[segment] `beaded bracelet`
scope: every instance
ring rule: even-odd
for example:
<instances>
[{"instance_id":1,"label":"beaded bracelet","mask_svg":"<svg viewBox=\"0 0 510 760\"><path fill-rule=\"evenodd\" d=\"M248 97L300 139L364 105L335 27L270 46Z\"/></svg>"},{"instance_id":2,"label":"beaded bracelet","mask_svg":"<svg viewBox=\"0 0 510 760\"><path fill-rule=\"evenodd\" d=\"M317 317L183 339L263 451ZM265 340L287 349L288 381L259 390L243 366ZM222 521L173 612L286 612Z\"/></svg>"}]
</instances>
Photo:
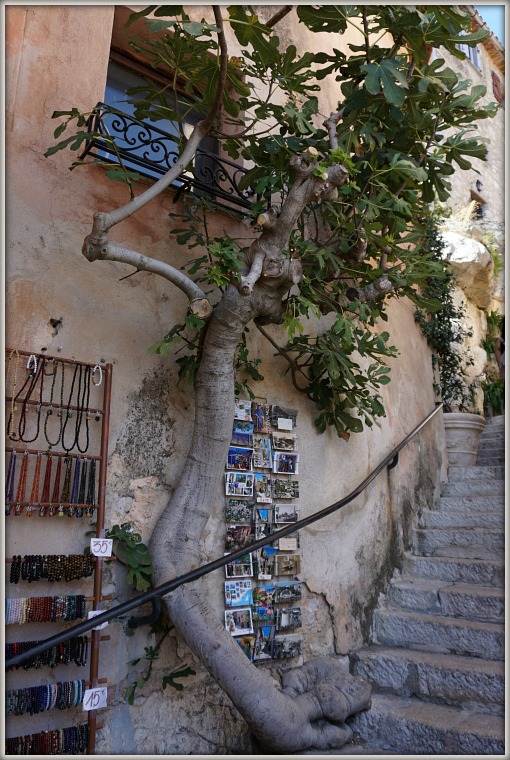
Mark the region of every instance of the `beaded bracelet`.
<instances>
[{"instance_id":1,"label":"beaded bracelet","mask_svg":"<svg viewBox=\"0 0 510 760\"><path fill-rule=\"evenodd\" d=\"M12 624L16 623L21 624L33 622L54 622L61 620L73 621L85 617L86 611L86 600L84 595L19 598L12 599L5 598L5 624Z\"/></svg>"},{"instance_id":2,"label":"beaded bracelet","mask_svg":"<svg viewBox=\"0 0 510 760\"><path fill-rule=\"evenodd\" d=\"M25 555L22 561L21 555L13 556L10 572L10 583L18 583L20 579L29 583L43 579L53 582L62 580L69 581L88 577L93 574L95 563L93 556L79 555Z\"/></svg>"},{"instance_id":3,"label":"beaded bracelet","mask_svg":"<svg viewBox=\"0 0 510 760\"><path fill-rule=\"evenodd\" d=\"M38 669L44 666L48 666L53 668L59 665L66 664L73 662L79 666L83 666L87 663L88 657L88 641L86 637L82 636L77 636L32 656L25 660L21 665L25 670L32 668ZM5 645L5 657L7 659L30 649L41 643L40 641L29 641L27 642L18 642L10 643ZM18 669L20 665L15 665L8 669Z\"/></svg>"},{"instance_id":4,"label":"beaded bracelet","mask_svg":"<svg viewBox=\"0 0 510 760\"><path fill-rule=\"evenodd\" d=\"M85 688L85 681L83 679L64 682L6 691L6 715L22 715L26 713L32 715L49 710L55 707L61 710L73 708L81 704Z\"/></svg>"},{"instance_id":5,"label":"beaded bracelet","mask_svg":"<svg viewBox=\"0 0 510 760\"><path fill-rule=\"evenodd\" d=\"M22 736L6 739L6 754L23 754L27 755L34 754L39 755L72 754L84 753L87 749L88 731L87 723L80 725Z\"/></svg>"}]
</instances>

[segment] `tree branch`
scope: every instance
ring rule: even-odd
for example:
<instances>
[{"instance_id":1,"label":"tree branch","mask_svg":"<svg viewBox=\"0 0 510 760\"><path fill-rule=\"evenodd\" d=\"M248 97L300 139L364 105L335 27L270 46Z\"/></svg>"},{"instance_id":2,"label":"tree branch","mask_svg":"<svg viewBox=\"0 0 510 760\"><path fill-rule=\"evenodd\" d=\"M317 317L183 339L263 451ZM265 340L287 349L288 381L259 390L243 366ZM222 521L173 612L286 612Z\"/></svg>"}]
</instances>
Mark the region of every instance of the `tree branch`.
<instances>
[{"instance_id":1,"label":"tree branch","mask_svg":"<svg viewBox=\"0 0 510 760\"><path fill-rule=\"evenodd\" d=\"M266 26L271 28L274 26L289 13L293 8L293 6L288 5L282 7L279 11L266 22L265 23Z\"/></svg>"},{"instance_id":2,"label":"tree branch","mask_svg":"<svg viewBox=\"0 0 510 760\"><path fill-rule=\"evenodd\" d=\"M145 271L157 274L166 279L183 291L190 301L191 311L203 319L208 319L212 312L212 307L202 290L189 278L179 270L164 262L144 255L114 243L109 242L105 236L104 244L98 243L97 239L89 245L92 235L86 238L83 247L83 254L89 261L108 260L131 265L139 271ZM94 224L98 216L102 216L101 212L97 212L94 216Z\"/></svg>"}]
</instances>

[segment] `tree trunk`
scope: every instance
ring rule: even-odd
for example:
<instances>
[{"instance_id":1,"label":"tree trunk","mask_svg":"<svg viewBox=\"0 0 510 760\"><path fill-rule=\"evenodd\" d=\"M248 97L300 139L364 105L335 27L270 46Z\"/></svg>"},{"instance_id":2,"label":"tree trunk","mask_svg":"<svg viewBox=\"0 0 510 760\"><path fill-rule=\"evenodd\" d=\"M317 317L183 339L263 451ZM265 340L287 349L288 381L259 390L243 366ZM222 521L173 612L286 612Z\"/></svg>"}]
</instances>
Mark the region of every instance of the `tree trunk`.
<instances>
[{"instance_id":1,"label":"tree trunk","mask_svg":"<svg viewBox=\"0 0 510 760\"><path fill-rule=\"evenodd\" d=\"M310 748L324 749L341 746L352 737L350 729L342 724L350 714L370 705L370 687L363 681L343 673L335 659L321 658L290 674L282 687L267 673L252 664L225 628L216 611L211 610L200 591L198 583L184 585L164 598L165 608L176 628L219 685L230 697L261 744L273 752L294 752ZM281 306L281 298L289 286L289 278L270 285L258 282L249 297L242 297L234 286L230 286L215 311L208 325L200 366L195 385L195 422L190 450L179 482L168 504L155 527L150 545L154 568L154 579L156 586L211 559L200 554L201 539L218 489L218 480L223 472L231 437L234 409L234 354L246 326L254 317L273 322Z\"/></svg>"}]
</instances>

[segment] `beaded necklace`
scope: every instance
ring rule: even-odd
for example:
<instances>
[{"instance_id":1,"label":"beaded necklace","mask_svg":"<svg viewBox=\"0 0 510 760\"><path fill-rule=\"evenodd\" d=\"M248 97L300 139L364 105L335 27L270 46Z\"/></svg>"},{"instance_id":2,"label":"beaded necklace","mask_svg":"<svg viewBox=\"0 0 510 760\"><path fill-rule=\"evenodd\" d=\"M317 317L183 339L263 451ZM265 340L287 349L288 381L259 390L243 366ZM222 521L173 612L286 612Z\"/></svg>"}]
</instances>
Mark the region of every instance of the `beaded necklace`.
<instances>
[{"instance_id":1,"label":"beaded necklace","mask_svg":"<svg viewBox=\"0 0 510 760\"><path fill-rule=\"evenodd\" d=\"M92 458L90 464L89 478L86 501L87 506L85 512L86 516L90 517L94 515L95 495L96 462L95 458Z\"/></svg>"},{"instance_id":2,"label":"beaded necklace","mask_svg":"<svg viewBox=\"0 0 510 760\"><path fill-rule=\"evenodd\" d=\"M5 497L6 503L5 512L6 516L10 515L12 508L12 504L14 491L14 487L16 463L16 452L15 450L11 452L8 469L6 484L6 490Z\"/></svg>"},{"instance_id":3,"label":"beaded necklace","mask_svg":"<svg viewBox=\"0 0 510 760\"><path fill-rule=\"evenodd\" d=\"M5 383L6 389L9 377L12 358L14 353L16 357L13 375L13 381L11 393L11 409L8 426L8 434L9 438L14 439L15 434L14 431L14 423L15 401L16 399L15 390L17 386L17 376L19 361L19 352L17 349L13 349L10 353L8 361Z\"/></svg>"},{"instance_id":4,"label":"beaded necklace","mask_svg":"<svg viewBox=\"0 0 510 760\"><path fill-rule=\"evenodd\" d=\"M82 453L86 453L89 447L89 422L90 418L89 407L90 396L91 376L91 366L85 366L84 383L79 415L79 419L77 416L76 429L76 443L78 450ZM86 433L85 448L81 448L79 439L80 437L80 430L84 412L85 414L85 429Z\"/></svg>"},{"instance_id":5,"label":"beaded necklace","mask_svg":"<svg viewBox=\"0 0 510 760\"><path fill-rule=\"evenodd\" d=\"M43 517L47 515L48 510L48 506L46 505L50 500L50 489L52 469L52 457L51 453L48 453L47 457L44 480L43 483L43 488L41 496L41 504L39 510L39 516Z\"/></svg>"},{"instance_id":6,"label":"beaded necklace","mask_svg":"<svg viewBox=\"0 0 510 760\"><path fill-rule=\"evenodd\" d=\"M44 369L46 360L43 356L38 366L36 361L33 373L29 374L29 378L32 377L32 381L22 403L22 407L18 427L19 440L27 443L35 441L38 438L40 430L40 420L41 412L44 377ZM36 406L37 415L36 430L35 436L31 438L25 438L27 419L27 404L39 381L40 383L38 404ZM26 368L29 369L29 363Z\"/></svg>"},{"instance_id":7,"label":"beaded necklace","mask_svg":"<svg viewBox=\"0 0 510 760\"><path fill-rule=\"evenodd\" d=\"M29 505L28 504L27 511L27 516L31 517L33 512L34 506L39 503L39 490L40 482L41 460L41 454L39 451L36 458L35 472L34 473L32 487Z\"/></svg>"},{"instance_id":8,"label":"beaded necklace","mask_svg":"<svg viewBox=\"0 0 510 760\"><path fill-rule=\"evenodd\" d=\"M55 516L56 506L59 502L60 488L60 484L62 465L62 457L59 456L58 458L54 484L53 489L51 500L52 503L49 508L48 513L51 516Z\"/></svg>"},{"instance_id":9,"label":"beaded necklace","mask_svg":"<svg viewBox=\"0 0 510 760\"><path fill-rule=\"evenodd\" d=\"M65 436L68 422L72 417L71 409L75 383L79 369L80 374L77 398L77 406L79 406L79 398L81 382L82 366L77 364L75 367L72 379L70 392L67 405L61 436L61 444L63 449L68 453L74 448L76 441L76 435L69 449L65 444Z\"/></svg>"},{"instance_id":10,"label":"beaded necklace","mask_svg":"<svg viewBox=\"0 0 510 760\"><path fill-rule=\"evenodd\" d=\"M74 505L78 503L79 488L80 476L81 460L76 458L75 466L71 496L70 501L73 506L70 506L67 511L68 516L72 516L76 513L76 508Z\"/></svg>"},{"instance_id":11,"label":"beaded necklace","mask_svg":"<svg viewBox=\"0 0 510 760\"><path fill-rule=\"evenodd\" d=\"M72 468L72 458L68 455L64 460L65 466L65 470L64 481L62 491L60 498L58 514L59 517L63 516L64 512L63 504L69 503L70 501L71 472Z\"/></svg>"},{"instance_id":12,"label":"beaded necklace","mask_svg":"<svg viewBox=\"0 0 510 760\"><path fill-rule=\"evenodd\" d=\"M14 510L15 515L20 515L23 511L24 507L26 486L28 466L28 451L25 451L23 455L16 496L16 504Z\"/></svg>"},{"instance_id":13,"label":"beaded necklace","mask_svg":"<svg viewBox=\"0 0 510 760\"><path fill-rule=\"evenodd\" d=\"M50 447L57 446L61 440L63 425L63 413L64 375L65 367L63 361L53 359L53 378L50 392L49 407L47 410L44 425L44 435L47 442ZM55 441L51 441L48 434L48 427L49 419L53 413L53 401L56 377L59 363L61 368L60 393L60 405L58 415L60 421L58 437Z\"/></svg>"}]
</instances>

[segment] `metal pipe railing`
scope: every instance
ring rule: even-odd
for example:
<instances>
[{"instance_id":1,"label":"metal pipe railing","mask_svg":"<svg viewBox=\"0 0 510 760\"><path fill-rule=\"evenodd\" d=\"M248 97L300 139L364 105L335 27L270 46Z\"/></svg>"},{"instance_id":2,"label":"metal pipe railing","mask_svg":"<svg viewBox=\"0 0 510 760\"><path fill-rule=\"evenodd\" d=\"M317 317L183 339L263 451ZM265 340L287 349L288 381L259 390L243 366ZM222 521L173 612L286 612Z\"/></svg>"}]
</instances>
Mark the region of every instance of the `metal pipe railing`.
<instances>
[{"instance_id":1,"label":"metal pipe railing","mask_svg":"<svg viewBox=\"0 0 510 760\"><path fill-rule=\"evenodd\" d=\"M194 581L227 564L294 532L330 515L355 499L377 476L384 469L394 467L398 460L398 454L437 413L443 406L442 401L380 463L349 495L327 507L309 516L287 526L253 543L248 547L234 551L173 579L128 601L115 606L91 619L78 624L41 642L36 646L22 653L13 656L5 661L6 669L20 664L30 657L40 653L75 636L85 633L99 625L155 599L166 595L180 586Z\"/></svg>"}]
</instances>

